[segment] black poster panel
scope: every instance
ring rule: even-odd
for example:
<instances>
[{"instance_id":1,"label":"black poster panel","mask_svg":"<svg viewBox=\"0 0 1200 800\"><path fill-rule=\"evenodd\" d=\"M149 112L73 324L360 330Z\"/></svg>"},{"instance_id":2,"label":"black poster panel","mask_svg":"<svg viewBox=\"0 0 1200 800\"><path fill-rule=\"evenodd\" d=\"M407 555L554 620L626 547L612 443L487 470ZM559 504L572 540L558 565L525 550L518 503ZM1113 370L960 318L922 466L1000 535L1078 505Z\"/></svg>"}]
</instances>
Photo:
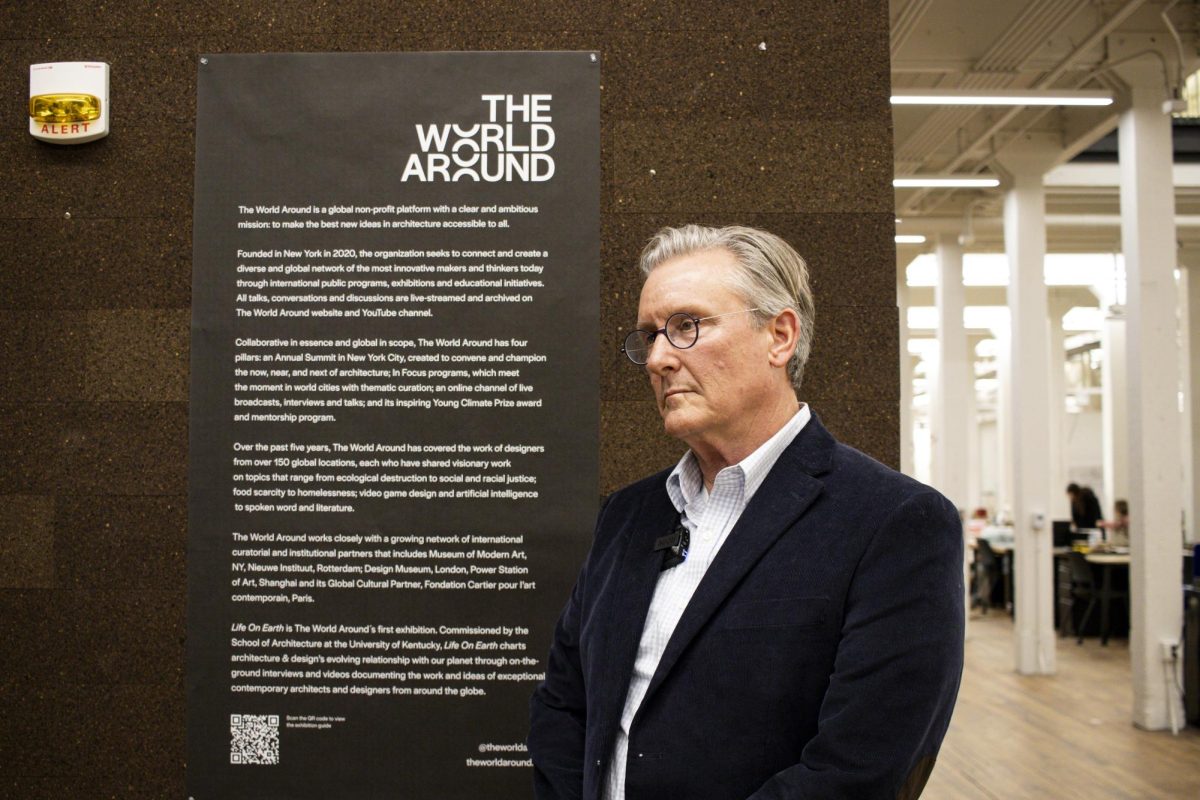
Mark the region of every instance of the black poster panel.
<instances>
[{"instance_id":1,"label":"black poster panel","mask_svg":"<svg viewBox=\"0 0 1200 800\"><path fill-rule=\"evenodd\" d=\"M188 791L197 800L251 798L527 798L532 776L524 746L528 697L543 671L552 628L589 540L597 499L599 65L589 52L215 55L200 59L196 141L188 583Z\"/></svg>"}]
</instances>

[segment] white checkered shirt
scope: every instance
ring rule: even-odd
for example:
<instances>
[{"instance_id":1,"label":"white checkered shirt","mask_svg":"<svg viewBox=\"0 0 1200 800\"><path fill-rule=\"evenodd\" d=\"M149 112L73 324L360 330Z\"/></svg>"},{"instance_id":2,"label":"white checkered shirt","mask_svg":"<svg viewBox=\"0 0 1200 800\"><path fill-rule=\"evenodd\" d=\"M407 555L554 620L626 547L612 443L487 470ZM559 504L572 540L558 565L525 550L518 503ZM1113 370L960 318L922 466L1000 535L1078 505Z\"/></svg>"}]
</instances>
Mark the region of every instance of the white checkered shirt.
<instances>
[{"instance_id":1,"label":"white checkered shirt","mask_svg":"<svg viewBox=\"0 0 1200 800\"><path fill-rule=\"evenodd\" d=\"M605 800L623 800L630 726L674 630L694 592L727 536L781 454L810 419L811 413L807 405L802 404L798 412L774 435L737 465L726 467L716 475L711 492L704 485L699 466L691 450L685 454L667 479L667 492L691 538L688 556L682 564L660 573L644 624L613 753L606 775Z\"/></svg>"}]
</instances>

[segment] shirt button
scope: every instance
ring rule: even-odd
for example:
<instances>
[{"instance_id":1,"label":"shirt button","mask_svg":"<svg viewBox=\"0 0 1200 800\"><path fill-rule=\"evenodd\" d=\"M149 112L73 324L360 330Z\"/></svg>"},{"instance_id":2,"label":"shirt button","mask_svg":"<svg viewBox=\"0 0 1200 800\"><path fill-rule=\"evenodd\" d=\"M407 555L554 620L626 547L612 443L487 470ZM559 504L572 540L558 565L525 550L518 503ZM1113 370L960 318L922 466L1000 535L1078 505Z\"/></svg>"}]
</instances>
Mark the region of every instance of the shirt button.
<instances>
[{"instance_id":1,"label":"shirt button","mask_svg":"<svg viewBox=\"0 0 1200 800\"><path fill-rule=\"evenodd\" d=\"M644 754L639 752L638 754L637 752L637 758L643 758Z\"/></svg>"},{"instance_id":2,"label":"shirt button","mask_svg":"<svg viewBox=\"0 0 1200 800\"><path fill-rule=\"evenodd\" d=\"M599 759L597 759L595 763L597 767L601 765L601 760Z\"/></svg>"}]
</instances>

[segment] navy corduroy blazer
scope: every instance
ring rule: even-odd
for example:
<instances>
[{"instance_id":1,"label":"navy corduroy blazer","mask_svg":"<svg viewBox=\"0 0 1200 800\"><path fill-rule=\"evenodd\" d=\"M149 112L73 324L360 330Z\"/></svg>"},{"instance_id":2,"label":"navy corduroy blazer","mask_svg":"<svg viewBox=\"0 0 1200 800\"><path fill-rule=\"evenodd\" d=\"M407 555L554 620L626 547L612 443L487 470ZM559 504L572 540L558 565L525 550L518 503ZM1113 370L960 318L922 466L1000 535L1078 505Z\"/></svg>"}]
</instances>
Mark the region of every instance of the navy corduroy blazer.
<instances>
[{"instance_id":1,"label":"navy corduroy blazer","mask_svg":"<svg viewBox=\"0 0 1200 800\"><path fill-rule=\"evenodd\" d=\"M677 625L631 726L626 783L626 800L761 800L791 798L910 798L920 795L949 722L961 675L964 631L963 544L960 517L944 496L835 441L814 415L776 463L717 554ZM602 507L591 551L557 626L545 676L532 698L529 749L535 768L537 798L599 799L644 622L662 562L653 542L672 529L677 514L665 491L665 471L612 494Z\"/></svg>"}]
</instances>

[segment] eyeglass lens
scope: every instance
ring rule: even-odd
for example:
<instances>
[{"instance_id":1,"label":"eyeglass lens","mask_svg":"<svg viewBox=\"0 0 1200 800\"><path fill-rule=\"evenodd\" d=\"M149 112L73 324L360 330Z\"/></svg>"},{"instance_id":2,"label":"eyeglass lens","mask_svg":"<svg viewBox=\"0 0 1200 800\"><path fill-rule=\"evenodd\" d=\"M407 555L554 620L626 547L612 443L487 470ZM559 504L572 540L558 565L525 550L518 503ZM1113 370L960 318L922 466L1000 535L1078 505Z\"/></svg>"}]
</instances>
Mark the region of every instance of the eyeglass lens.
<instances>
[{"instance_id":1,"label":"eyeglass lens","mask_svg":"<svg viewBox=\"0 0 1200 800\"><path fill-rule=\"evenodd\" d=\"M647 363L649 353L656 337L664 331L669 343L677 349L688 349L696 343L698 335L698 322L696 318L684 312L677 312L669 317L664 328L657 331L634 330L626 338L624 347L626 355L635 363L643 365Z\"/></svg>"}]
</instances>

